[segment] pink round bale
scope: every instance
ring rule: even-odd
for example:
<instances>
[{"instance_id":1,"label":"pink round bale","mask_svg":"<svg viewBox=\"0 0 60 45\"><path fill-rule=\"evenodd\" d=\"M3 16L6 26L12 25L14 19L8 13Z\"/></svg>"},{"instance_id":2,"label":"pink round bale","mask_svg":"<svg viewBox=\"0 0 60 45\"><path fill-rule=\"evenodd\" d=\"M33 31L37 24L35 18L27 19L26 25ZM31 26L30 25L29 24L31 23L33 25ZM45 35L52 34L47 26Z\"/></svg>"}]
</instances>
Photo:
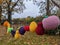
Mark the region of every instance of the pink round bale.
<instances>
[{"instance_id":1,"label":"pink round bale","mask_svg":"<svg viewBox=\"0 0 60 45\"><path fill-rule=\"evenodd\" d=\"M57 28L59 24L59 17L52 15L54 16L49 16L48 18L44 18L42 21L44 29L47 30L53 30Z\"/></svg>"},{"instance_id":2,"label":"pink round bale","mask_svg":"<svg viewBox=\"0 0 60 45\"><path fill-rule=\"evenodd\" d=\"M59 21L59 26L60 24L60 19Z\"/></svg>"}]
</instances>

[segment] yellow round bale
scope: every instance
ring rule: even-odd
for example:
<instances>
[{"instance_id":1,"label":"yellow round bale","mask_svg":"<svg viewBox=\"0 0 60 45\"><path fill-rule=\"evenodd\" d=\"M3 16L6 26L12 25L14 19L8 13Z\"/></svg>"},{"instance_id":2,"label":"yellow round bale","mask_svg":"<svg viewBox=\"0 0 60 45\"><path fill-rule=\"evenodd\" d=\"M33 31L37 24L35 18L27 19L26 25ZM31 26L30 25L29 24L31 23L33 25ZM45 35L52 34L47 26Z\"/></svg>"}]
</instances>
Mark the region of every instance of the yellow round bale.
<instances>
[{"instance_id":1,"label":"yellow round bale","mask_svg":"<svg viewBox=\"0 0 60 45\"><path fill-rule=\"evenodd\" d=\"M33 21L33 23L32 21L29 27L31 32L35 32L35 31L37 27L37 23Z\"/></svg>"}]
</instances>

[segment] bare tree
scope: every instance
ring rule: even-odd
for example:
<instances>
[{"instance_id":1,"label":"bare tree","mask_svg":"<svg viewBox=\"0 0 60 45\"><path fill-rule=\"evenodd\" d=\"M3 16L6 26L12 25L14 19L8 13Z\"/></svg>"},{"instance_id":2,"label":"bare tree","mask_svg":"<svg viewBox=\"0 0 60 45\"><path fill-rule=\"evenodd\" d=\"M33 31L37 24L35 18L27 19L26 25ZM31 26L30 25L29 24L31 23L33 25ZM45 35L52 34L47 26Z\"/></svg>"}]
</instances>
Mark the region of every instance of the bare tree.
<instances>
[{"instance_id":1,"label":"bare tree","mask_svg":"<svg viewBox=\"0 0 60 45\"><path fill-rule=\"evenodd\" d=\"M5 15L8 15L8 20L11 24L12 14L12 12L20 12L24 10L25 9L25 5L23 4L23 0L14 0L14 3L13 0L4 0L2 7L3 7L3 10L2 10ZM14 7L19 6L16 8ZM18 9L18 7L19 7L19 8Z\"/></svg>"},{"instance_id":2,"label":"bare tree","mask_svg":"<svg viewBox=\"0 0 60 45\"><path fill-rule=\"evenodd\" d=\"M33 0L33 3L36 4L39 8L40 11L39 13L43 15L47 15L50 16L51 14L53 14L53 13L56 14L57 10L53 10L55 7L58 7L59 8L60 6L56 3L56 1L53 0L45 0L45 2L41 0L38 1L37 0ZM58 1L58 0L57 1Z\"/></svg>"}]
</instances>

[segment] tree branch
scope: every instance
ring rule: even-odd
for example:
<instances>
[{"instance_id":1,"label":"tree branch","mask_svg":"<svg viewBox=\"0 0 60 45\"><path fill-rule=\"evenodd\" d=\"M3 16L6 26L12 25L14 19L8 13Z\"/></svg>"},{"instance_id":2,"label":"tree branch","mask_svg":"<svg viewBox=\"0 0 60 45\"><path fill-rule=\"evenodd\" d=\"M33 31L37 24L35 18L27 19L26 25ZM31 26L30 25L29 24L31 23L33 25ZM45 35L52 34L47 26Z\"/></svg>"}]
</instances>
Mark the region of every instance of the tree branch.
<instances>
[{"instance_id":1,"label":"tree branch","mask_svg":"<svg viewBox=\"0 0 60 45\"><path fill-rule=\"evenodd\" d=\"M17 2L13 5L11 9L13 9L16 5L19 0L17 0Z\"/></svg>"},{"instance_id":2,"label":"tree branch","mask_svg":"<svg viewBox=\"0 0 60 45\"><path fill-rule=\"evenodd\" d=\"M51 0L59 9L60 7L55 1Z\"/></svg>"}]
</instances>

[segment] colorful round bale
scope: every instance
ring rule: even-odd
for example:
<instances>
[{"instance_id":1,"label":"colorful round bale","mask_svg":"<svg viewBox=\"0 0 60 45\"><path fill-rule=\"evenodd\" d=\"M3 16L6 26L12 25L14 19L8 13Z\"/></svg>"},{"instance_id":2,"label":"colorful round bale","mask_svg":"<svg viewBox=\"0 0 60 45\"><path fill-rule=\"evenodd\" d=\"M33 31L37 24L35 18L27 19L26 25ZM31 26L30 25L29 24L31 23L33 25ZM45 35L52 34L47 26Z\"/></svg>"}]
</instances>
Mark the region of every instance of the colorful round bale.
<instances>
[{"instance_id":1,"label":"colorful round bale","mask_svg":"<svg viewBox=\"0 0 60 45\"><path fill-rule=\"evenodd\" d=\"M24 28L25 27L21 27L19 30L19 33L22 35L24 35L25 31L26 32Z\"/></svg>"},{"instance_id":2,"label":"colorful round bale","mask_svg":"<svg viewBox=\"0 0 60 45\"><path fill-rule=\"evenodd\" d=\"M44 29L47 30L53 30L57 28L59 24L59 17L52 15L54 16L49 16L48 18L44 18L42 21Z\"/></svg>"},{"instance_id":3,"label":"colorful round bale","mask_svg":"<svg viewBox=\"0 0 60 45\"><path fill-rule=\"evenodd\" d=\"M29 31L29 26L24 26L25 31Z\"/></svg>"},{"instance_id":4,"label":"colorful round bale","mask_svg":"<svg viewBox=\"0 0 60 45\"><path fill-rule=\"evenodd\" d=\"M11 33L11 34L14 38L16 31L14 30L12 30Z\"/></svg>"},{"instance_id":5,"label":"colorful round bale","mask_svg":"<svg viewBox=\"0 0 60 45\"><path fill-rule=\"evenodd\" d=\"M32 21L29 27L29 28L31 32L35 32L35 31L37 27L36 21L35 23L33 20L33 23Z\"/></svg>"},{"instance_id":6,"label":"colorful round bale","mask_svg":"<svg viewBox=\"0 0 60 45\"><path fill-rule=\"evenodd\" d=\"M43 35L44 33L44 29L42 23L43 22L39 22L37 27L36 30L36 34L39 35Z\"/></svg>"}]
</instances>

